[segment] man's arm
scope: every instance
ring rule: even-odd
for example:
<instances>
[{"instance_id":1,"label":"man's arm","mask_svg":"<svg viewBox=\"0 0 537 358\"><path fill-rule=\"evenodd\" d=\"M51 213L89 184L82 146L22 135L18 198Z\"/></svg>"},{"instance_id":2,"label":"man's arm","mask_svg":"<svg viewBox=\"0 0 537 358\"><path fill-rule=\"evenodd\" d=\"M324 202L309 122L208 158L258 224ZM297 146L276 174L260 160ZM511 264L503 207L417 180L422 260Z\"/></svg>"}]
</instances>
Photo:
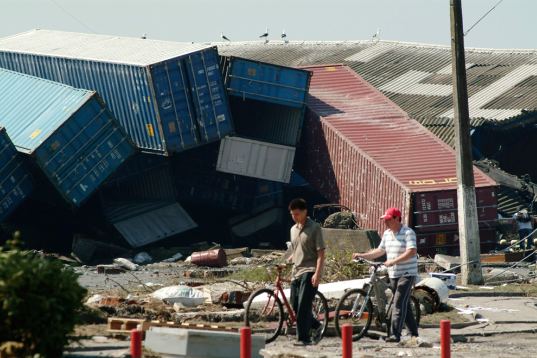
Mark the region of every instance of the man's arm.
<instances>
[{"instance_id":1,"label":"man's arm","mask_svg":"<svg viewBox=\"0 0 537 358\"><path fill-rule=\"evenodd\" d=\"M312 283L313 287L318 287L322 274L324 268L325 254L325 249L321 249L317 251L317 256L316 269L314 274L312 277Z\"/></svg>"},{"instance_id":2,"label":"man's arm","mask_svg":"<svg viewBox=\"0 0 537 358\"><path fill-rule=\"evenodd\" d=\"M362 258L368 260L373 260L384 255L385 254L385 250L381 248L377 248L375 249L370 251L366 253L353 253L352 256L353 259L358 259Z\"/></svg>"},{"instance_id":3,"label":"man's arm","mask_svg":"<svg viewBox=\"0 0 537 358\"><path fill-rule=\"evenodd\" d=\"M417 255L417 248L408 248L404 253L392 260L388 260L383 264L388 267L392 266L399 263L404 262Z\"/></svg>"}]
</instances>

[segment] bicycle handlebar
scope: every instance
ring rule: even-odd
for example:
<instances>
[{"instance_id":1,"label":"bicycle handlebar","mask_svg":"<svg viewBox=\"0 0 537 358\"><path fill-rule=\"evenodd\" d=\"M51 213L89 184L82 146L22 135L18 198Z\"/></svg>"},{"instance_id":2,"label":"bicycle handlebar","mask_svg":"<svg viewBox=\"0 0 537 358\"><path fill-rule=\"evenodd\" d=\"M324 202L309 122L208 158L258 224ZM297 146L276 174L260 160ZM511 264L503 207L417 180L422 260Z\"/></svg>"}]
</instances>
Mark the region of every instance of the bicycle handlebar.
<instances>
[{"instance_id":1,"label":"bicycle handlebar","mask_svg":"<svg viewBox=\"0 0 537 358\"><path fill-rule=\"evenodd\" d=\"M385 264L382 262L375 262L362 258L358 258L360 259L353 259L352 262L359 263L366 263L377 268L382 266Z\"/></svg>"}]
</instances>

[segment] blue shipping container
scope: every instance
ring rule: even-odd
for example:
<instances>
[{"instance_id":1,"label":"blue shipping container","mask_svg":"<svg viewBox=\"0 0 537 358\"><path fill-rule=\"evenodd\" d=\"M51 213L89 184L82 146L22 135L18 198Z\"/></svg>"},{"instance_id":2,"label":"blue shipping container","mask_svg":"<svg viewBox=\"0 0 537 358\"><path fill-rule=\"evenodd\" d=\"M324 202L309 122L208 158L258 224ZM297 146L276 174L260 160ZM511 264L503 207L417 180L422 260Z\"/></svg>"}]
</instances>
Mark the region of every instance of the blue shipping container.
<instances>
[{"instance_id":1,"label":"blue shipping container","mask_svg":"<svg viewBox=\"0 0 537 358\"><path fill-rule=\"evenodd\" d=\"M32 181L27 167L25 158L18 152L7 134L5 128L0 128L0 222L10 215L24 200L31 192L32 188Z\"/></svg>"},{"instance_id":2,"label":"blue shipping container","mask_svg":"<svg viewBox=\"0 0 537 358\"><path fill-rule=\"evenodd\" d=\"M5 127L17 150L34 158L35 162L54 186L67 201L76 206L81 205L135 150L127 135L109 112L100 98L94 91L82 90L58 83L0 68L0 125Z\"/></svg>"},{"instance_id":3,"label":"blue shipping container","mask_svg":"<svg viewBox=\"0 0 537 358\"><path fill-rule=\"evenodd\" d=\"M246 98L298 108L304 108L309 88L311 72L304 70L287 67L234 57L229 57L229 68L224 72L227 72L226 85L229 94L235 96Z\"/></svg>"},{"instance_id":4,"label":"blue shipping container","mask_svg":"<svg viewBox=\"0 0 537 358\"><path fill-rule=\"evenodd\" d=\"M187 56L187 71L193 99L197 111L196 117L202 142L212 142L221 138L233 131L232 122L228 119L231 117L225 89L219 66L219 57L217 51L213 48L194 53Z\"/></svg>"},{"instance_id":5,"label":"blue shipping container","mask_svg":"<svg viewBox=\"0 0 537 358\"><path fill-rule=\"evenodd\" d=\"M28 32L0 39L0 66L9 69L45 78L80 88L95 90L101 95L112 112L139 148L146 152L168 155L173 152L179 152L208 141L213 141L233 132L223 81L220 77L216 47L133 38L42 30L34 30ZM198 80L197 84L190 85L189 78ZM191 93L191 87L196 88L196 93Z\"/></svg>"}]
</instances>

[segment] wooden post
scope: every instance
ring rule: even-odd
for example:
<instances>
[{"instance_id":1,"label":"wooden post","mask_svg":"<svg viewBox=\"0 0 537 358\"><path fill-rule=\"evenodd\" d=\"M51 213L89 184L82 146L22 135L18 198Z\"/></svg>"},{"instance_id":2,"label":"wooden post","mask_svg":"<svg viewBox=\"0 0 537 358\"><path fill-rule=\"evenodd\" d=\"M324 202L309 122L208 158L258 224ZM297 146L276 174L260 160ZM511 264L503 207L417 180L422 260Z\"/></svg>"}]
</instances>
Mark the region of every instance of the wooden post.
<instances>
[{"instance_id":1,"label":"wooden post","mask_svg":"<svg viewBox=\"0 0 537 358\"><path fill-rule=\"evenodd\" d=\"M459 238L462 280L462 285L473 284L483 284L483 279L480 258L480 243L475 190L471 149L470 130L467 87L464 46L461 0L450 0L451 33L452 75L456 156L457 175L458 185L457 190ZM470 265L466 263L473 261Z\"/></svg>"}]
</instances>

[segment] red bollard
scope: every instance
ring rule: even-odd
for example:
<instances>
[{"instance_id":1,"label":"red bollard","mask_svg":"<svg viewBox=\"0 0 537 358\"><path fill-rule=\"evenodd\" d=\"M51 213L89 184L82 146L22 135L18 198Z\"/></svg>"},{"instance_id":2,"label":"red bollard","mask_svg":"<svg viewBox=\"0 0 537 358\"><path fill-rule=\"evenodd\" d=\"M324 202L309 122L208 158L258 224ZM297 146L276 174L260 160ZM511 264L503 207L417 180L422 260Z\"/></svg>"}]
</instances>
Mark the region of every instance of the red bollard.
<instances>
[{"instance_id":1,"label":"red bollard","mask_svg":"<svg viewBox=\"0 0 537 358\"><path fill-rule=\"evenodd\" d=\"M352 334L353 328L351 324L344 324L342 327L342 357L345 358L352 358Z\"/></svg>"},{"instance_id":2,"label":"red bollard","mask_svg":"<svg viewBox=\"0 0 537 358\"><path fill-rule=\"evenodd\" d=\"M136 329L132 329L131 332L131 345L130 343L131 358L141 358L142 356L142 346L141 342L142 332Z\"/></svg>"},{"instance_id":3,"label":"red bollard","mask_svg":"<svg viewBox=\"0 0 537 358\"><path fill-rule=\"evenodd\" d=\"M448 320L441 320L440 325L440 334L441 354L441 358L450 358L450 345L451 341L450 326L450 321Z\"/></svg>"},{"instance_id":4,"label":"red bollard","mask_svg":"<svg viewBox=\"0 0 537 358\"><path fill-rule=\"evenodd\" d=\"M252 357L251 338L251 328L249 327L244 327L240 328L240 358L250 358Z\"/></svg>"}]
</instances>

